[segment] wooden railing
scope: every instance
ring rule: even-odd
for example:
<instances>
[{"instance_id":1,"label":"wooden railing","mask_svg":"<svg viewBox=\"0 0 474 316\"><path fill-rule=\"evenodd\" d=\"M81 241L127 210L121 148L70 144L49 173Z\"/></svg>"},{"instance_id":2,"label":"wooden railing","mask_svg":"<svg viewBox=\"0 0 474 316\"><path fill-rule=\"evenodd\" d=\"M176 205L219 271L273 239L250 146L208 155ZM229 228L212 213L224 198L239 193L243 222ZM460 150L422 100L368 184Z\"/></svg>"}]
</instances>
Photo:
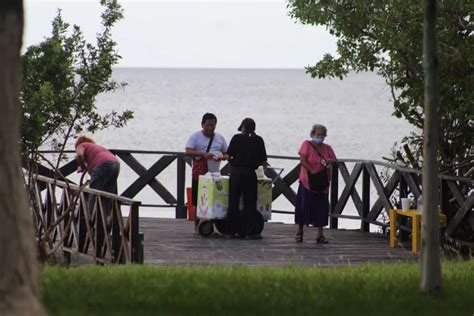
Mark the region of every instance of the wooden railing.
<instances>
[{"instance_id":1,"label":"wooden railing","mask_svg":"<svg viewBox=\"0 0 474 316\"><path fill-rule=\"evenodd\" d=\"M142 261L138 228L140 202L106 192L90 189L84 185L80 186L39 175L29 176L27 181L31 202L31 207L36 235L41 252L48 256L54 254L59 250L64 250L66 259L70 260L70 253L78 253L91 258L97 263L103 264L112 263L138 263ZM93 194L94 207L89 211L88 204L88 196ZM128 216L125 222L122 216L122 212L128 209ZM106 214L110 214L110 220L107 220ZM111 208L105 209L107 204Z\"/></svg>"},{"instance_id":2,"label":"wooden railing","mask_svg":"<svg viewBox=\"0 0 474 316\"><path fill-rule=\"evenodd\" d=\"M338 161L338 164L334 166L330 200L331 200L331 228L338 228L338 218L349 218L361 220L361 230L369 231L369 224L373 224L386 227L388 223L377 220L381 214L388 216L388 211L392 208L400 207L400 198L411 196L415 202L422 193L421 180L421 170L413 169L380 162L344 159ZM473 191L474 180L470 179L440 175L440 210L448 216L448 225L444 234L449 238L458 239L458 231L464 223L468 226L468 217L473 215L474 196ZM349 198L354 202L358 215L354 216L342 215L343 211ZM371 204L371 184L377 192L375 202ZM385 178L383 182L380 175L375 167L381 167L385 169ZM340 177L345 183L340 195L338 190ZM347 168L348 163L354 163L351 173ZM472 240L458 240L471 246ZM359 188L355 187L358 182L360 184ZM409 227L403 227L407 232Z\"/></svg>"},{"instance_id":3,"label":"wooden railing","mask_svg":"<svg viewBox=\"0 0 474 316\"><path fill-rule=\"evenodd\" d=\"M330 214L330 228L337 228L339 219L343 218L360 221L360 230L369 232L369 225L376 225L384 228L388 227L388 213L390 209L398 206L402 197L411 196L415 202L422 193L420 170L375 161L348 159L339 159L333 168L330 196L331 207ZM161 205L143 202L142 206L163 207L174 207L176 218L186 218L187 214L185 201L186 167L191 165L191 159L181 152L124 150L111 150L139 177L132 183L127 183L127 187L120 195L127 198L133 198L148 185L165 203ZM464 227L469 224L468 218L473 216L473 207L474 201L473 192L474 180L470 179L447 176L440 176L440 187L441 209L448 217L447 237L457 239ZM294 206L296 202L296 193L293 187L297 184L300 168L299 159L295 157L269 155L269 162L278 167L285 165L286 172L281 177L271 168L266 169L266 176L275 179L273 190L273 201L282 196ZM158 176L174 162L176 170L176 193L172 194L165 184L158 181ZM64 176L70 176L77 168L77 162L73 159L60 168ZM157 160L148 168L138 161L136 155L158 156ZM52 170L42 166L38 170L41 175L52 175ZM293 210L273 210L274 213L294 214ZM222 174L229 174L230 167L227 163L221 170ZM348 210L347 204L351 200L354 207ZM472 240L462 240L460 241L472 245ZM409 226L402 226L402 230L409 231ZM354 214L348 214L351 210Z\"/></svg>"}]
</instances>

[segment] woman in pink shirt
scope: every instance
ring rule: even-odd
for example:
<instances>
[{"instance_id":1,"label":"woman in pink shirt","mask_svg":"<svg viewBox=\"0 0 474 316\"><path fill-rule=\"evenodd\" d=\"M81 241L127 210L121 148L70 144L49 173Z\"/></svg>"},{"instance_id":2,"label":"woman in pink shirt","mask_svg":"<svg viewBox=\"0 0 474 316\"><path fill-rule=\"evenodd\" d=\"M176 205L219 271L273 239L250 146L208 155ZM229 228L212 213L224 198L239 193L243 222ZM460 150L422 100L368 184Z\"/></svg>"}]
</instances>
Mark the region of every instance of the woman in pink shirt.
<instances>
[{"instance_id":1,"label":"woman in pink shirt","mask_svg":"<svg viewBox=\"0 0 474 316\"><path fill-rule=\"evenodd\" d=\"M108 150L101 146L96 144L94 140L86 136L79 136L75 142L76 158L78 162L78 172L88 172L90 176L90 188L117 194L117 180L120 169L120 164L115 155ZM110 211L110 199L104 199L103 203L104 215L108 218ZM88 200L88 211L91 216L94 204L94 195L90 194Z\"/></svg>"},{"instance_id":2,"label":"woman in pink shirt","mask_svg":"<svg viewBox=\"0 0 474 316\"><path fill-rule=\"evenodd\" d=\"M303 229L304 225L311 225L317 228L316 243L327 243L328 241L323 234L323 227L328 224L329 204L328 196L329 192L329 185L317 191L310 190L308 176L308 172L314 174L326 168L328 172L328 182L331 177L331 170L329 166L336 162L336 156L331 146L323 143L327 133L327 129L324 125L316 124L312 127L310 134L311 140L305 140L299 149L300 161L301 165L299 179L299 185L295 209L295 222L299 226L295 238L297 242L303 242Z\"/></svg>"}]
</instances>

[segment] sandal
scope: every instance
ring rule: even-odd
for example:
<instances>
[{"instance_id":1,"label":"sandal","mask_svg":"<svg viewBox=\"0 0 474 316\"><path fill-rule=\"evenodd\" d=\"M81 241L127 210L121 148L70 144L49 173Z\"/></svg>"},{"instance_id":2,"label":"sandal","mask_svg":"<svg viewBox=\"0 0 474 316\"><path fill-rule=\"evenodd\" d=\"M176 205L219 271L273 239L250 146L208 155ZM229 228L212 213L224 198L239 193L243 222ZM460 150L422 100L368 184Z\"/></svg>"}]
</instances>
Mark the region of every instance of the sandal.
<instances>
[{"instance_id":1,"label":"sandal","mask_svg":"<svg viewBox=\"0 0 474 316\"><path fill-rule=\"evenodd\" d=\"M316 238L316 240L317 243L327 244L328 243L328 239L325 239L327 238L323 235L322 235Z\"/></svg>"},{"instance_id":2,"label":"sandal","mask_svg":"<svg viewBox=\"0 0 474 316\"><path fill-rule=\"evenodd\" d=\"M302 231L298 231L295 236L295 241L298 242L303 242L303 233Z\"/></svg>"}]
</instances>

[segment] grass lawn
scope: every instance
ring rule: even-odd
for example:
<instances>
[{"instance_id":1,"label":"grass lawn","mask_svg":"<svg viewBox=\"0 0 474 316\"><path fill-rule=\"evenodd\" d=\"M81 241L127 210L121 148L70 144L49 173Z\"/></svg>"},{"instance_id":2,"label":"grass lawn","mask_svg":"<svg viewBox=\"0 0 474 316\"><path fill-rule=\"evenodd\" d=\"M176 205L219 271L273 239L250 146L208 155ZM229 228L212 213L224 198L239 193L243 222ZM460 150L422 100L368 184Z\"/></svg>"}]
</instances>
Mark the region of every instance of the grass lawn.
<instances>
[{"instance_id":1,"label":"grass lawn","mask_svg":"<svg viewBox=\"0 0 474 316\"><path fill-rule=\"evenodd\" d=\"M295 315L463 315L474 316L474 260L466 262L443 262L443 276L444 296L435 299L419 292L419 264L364 265L346 268L317 268L295 267L271 268L226 267L157 267L136 265L105 267L92 266L73 268L46 267L42 272L40 293L42 301L51 315Z\"/></svg>"}]
</instances>

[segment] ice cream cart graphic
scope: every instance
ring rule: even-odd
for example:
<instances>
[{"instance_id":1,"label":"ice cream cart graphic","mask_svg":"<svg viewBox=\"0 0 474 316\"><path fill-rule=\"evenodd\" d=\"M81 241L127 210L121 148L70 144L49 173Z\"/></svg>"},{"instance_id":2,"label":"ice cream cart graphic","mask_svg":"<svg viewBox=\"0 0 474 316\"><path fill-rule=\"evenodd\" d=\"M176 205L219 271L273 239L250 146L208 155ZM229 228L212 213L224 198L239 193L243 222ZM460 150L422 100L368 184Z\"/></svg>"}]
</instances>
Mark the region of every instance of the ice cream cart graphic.
<instances>
[{"instance_id":1,"label":"ice cream cart graphic","mask_svg":"<svg viewBox=\"0 0 474 316\"><path fill-rule=\"evenodd\" d=\"M198 228L199 235L210 236L214 230L214 225L221 234L226 234L226 219L228 207L229 193L229 177L221 175L217 173L207 173L207 174L199 176L198 195L196 214L200 221ZM261 222L254 233L258 234L263 230L264 222L271 219L272 201L272 180L264 177L257 179L257 210L260 215L259 222ZM242 209L243 203L242 198L240 202Z\"/></svg>"}]
</instances>

